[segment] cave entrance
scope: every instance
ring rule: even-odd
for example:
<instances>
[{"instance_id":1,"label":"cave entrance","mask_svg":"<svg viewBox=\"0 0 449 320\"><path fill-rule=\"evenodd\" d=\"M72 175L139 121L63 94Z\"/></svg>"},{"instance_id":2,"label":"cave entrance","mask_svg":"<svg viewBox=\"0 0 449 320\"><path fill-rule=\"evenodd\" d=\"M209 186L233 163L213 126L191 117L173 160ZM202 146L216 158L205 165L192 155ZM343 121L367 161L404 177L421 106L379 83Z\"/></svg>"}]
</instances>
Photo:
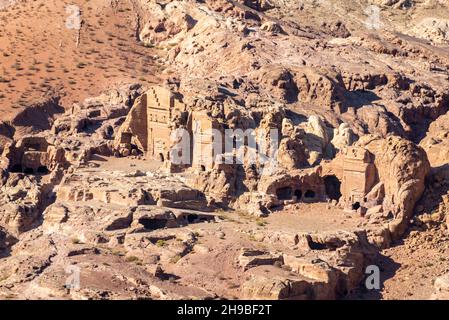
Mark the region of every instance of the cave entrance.
<instances>
[{"instance_id":1,"label":"cave entrance","mask_svg":"<svg viewBox=\"0 0 449 320\"><path fill-rule=\"evenodd\" d=\"M200 217L196 214L189 214L187 217L187 219L188 223L192 223L196 222L199 218Z\"/></svg>"},{"instance_id":2,"label":"cave entrance","mask_svg":"<svg viewBox=\"0 0 449 320\"><path fill-rule=\"evenodd\" d=\"M37 168L37 173L40 174L44 175L49 173L49 170L47 166L41 166Z\"/></svg>"},{"instance_id":3,"label":"cave entrance","mask_svg":"<svg viewBox=\"0 0 449 320\"><path fill-rule=\"evenodd\" d=\"M142 225L143 225L145 229L149 230L153 230L165 228L168 222L168 220L166 219L155 219L145 218L141 218L137 221Z\"/></svg>"},{"instance_id":4,"label":"cave entrance","mask_svg":"<svg viewBox=\"0 0 449 320\"><path fill-rule=\"evenodd\" d=\"M158 158L159 156L159 161L162 162L166 161L165 160L164 155L161 153L159 153Z\"/></svg>"},{"instance_id":5,"label":"cave entrance","mask_svg":"<svg viewBox=\"0 0 449 320\"><path fill-rule=\"evenodd\" d=\"M22 173L23 170L22 165L18 164L16 164L12 166L10 172L15 173Z\"/></svg>"},{"instance_id":6,"label":"cave entrance","mask_svg":"<svg viewBox=\"0 0 449 320\"><path fill-rule=\"evenodd\" d=\"M315 191L311 190L307 190L304 195L305 198L309 199L313 199L317 196L316 195Z\"/></svg>"},{"instance_id":7,"label":"cave entrance","mask_svg":"<svg viewBox=\"0 0 449 320\"><path fill-rule=\"evenodd\" d=\"M294 194L296 197L297 201L301 201L302 197L302 191L298 189L296 190L295 190Z\"/></svg>"},{"instance_id":8,"label":"cave entrance","mask_svg":"<svg viewBox=\"0 0 449 320\"><path fill-rule=\"evenodd\" d=\"M341 197L342 196L341 191L341 183L339 179L334 175L330 175L332 176L327 176L324 178L326 194L332 200L336 200L338 201Z\"/></svg>"},{"instance_id":9,"label":"cave entrance","mask_svg":"<svg viewBox=\"0 0 449 320\"><path fill-rule=\"evenodd\" d=\"M184 216L183 215L184 222L189 223L187 224L192 224L205 222L212 221L215 219L213 216L205 215L191 213Z\"/></svg>"},{"instance_id":10,"label":"cave entrance","mask_svg":"<svg viewBox=\"0 0 449 320\"><path fill-rule=\"evenodd\" d=\"M284 188L277 189L276 193L278 200L291 200L292 198L292 193L293 191L291 187L282 187Z\"/></svg>"},{"instance_id":11,"label":"cave entrance","mask_svg":"<svg viewBox=\"0 0 449 320\"><path fill-rule=\"evenodd\" d=\"M34 174L34 169L32 168L25 168L24 171L25 174L32 175Z\"/></svg>"},{"instance_id":12,"label":"cave entrance","mask_svg":"<svg viewBox=\"0 0 449 320\"><path fill-rule=\"evenodd\" d=\"M358 210L361 206L360 202L354 202L356 203L352 204L352 210Z\"/></svg>"}]
</instances>

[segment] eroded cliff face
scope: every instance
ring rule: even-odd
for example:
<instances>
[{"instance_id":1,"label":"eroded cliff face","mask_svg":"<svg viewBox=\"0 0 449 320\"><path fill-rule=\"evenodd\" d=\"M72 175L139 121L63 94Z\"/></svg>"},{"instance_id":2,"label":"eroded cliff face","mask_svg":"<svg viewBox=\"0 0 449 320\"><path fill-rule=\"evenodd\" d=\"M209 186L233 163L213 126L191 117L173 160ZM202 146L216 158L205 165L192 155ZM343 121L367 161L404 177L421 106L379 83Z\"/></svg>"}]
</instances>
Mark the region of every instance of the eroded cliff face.
<instances>
[{"instance_id":1,"label":"eroded cliff face","mask_svg":"<svg viewBox=\"0 0 449 320\"><path fill-rule=\"evenodd\" d=\"M131 40L150 50L160 72L158 83L135 82L112 87L99 96L88 98L72 105L63 105L57 94L18 113L1 127L0 254L0 298L160 298L334 299L358 294L367 265L379 263L383 251L415 230L446 229L448 165L446 120L449 109L449 61L445 23L439 12L446 7L443 2L399 1L336 1L295 3L288 1L135 1L129 6L112 0L105 7L134 15L134 23L127 28ZM79 287L66 283L68 269L80 273ZM255 144L247 145L252 135L241 138L227 135L226 131L254 133ZM186 149L177 149L182 137L176 134L179 130L192 139ZM267 153L256 161L245 157L265 146ZM230 140L230 149L213 154L211 149L218 144L223 146ZM444 292L444 276L436 283L438 292ZM238 154L243 154L243 161L235 162ZM189 161L177 163L176 157Z\"/></svg>"}]
</instances>

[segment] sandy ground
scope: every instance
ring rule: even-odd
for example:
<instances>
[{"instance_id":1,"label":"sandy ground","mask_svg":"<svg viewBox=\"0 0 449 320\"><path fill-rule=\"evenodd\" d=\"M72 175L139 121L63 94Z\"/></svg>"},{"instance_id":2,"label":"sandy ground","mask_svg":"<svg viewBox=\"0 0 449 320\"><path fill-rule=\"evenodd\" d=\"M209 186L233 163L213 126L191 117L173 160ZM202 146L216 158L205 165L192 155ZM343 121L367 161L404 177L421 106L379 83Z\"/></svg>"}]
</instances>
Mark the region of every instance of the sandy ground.
<instances>
[{"instance_id":1,"label":"sandy ground","mask_svg":"<svg viewBox=\"0 0 449 320\"><path fill-rule=\"evenodd\" d=\"M98 166L99 169L106 171L115 171L130 172L138 170L145 172L149 171L153 172L161 167L162 163L158 161L144 158L136 158L138 157L130 158L125 158L105 157L94 155L92 162L94 166Z\"/></svg>"},{"instance_id":2,"label":"sandy ground","mask_svg":"<svg viewBox=\"0 0 449 320\"><path fill-rule=\"evenodd\" d=\"M355 213L349 213L337 208L330 207L329 209L326 203L314 203L308 204L302 203L299 204L288 206L285 210L271 214L268 218L265 219L269 225L280 230L284 230L294 232L305 232L316 233L325 231L348 230L354 230L365 220Z\"/></svg>"},{"instance_id":3,"label":"sandy ground","mask_svg":"<svg viewBox=\"0 0 449 320\"><path fill-rule=\"evenodd\" d=\"M104 0L83 1L79 0L70 1L60 0L39 0L35 1L20 2L0 12L0 105L2 109L2 121L8 120L28 105L48 95L58 95L62 97L61 103L65 108L70 107L72 103L81 101L85 98L95 96L114 85L126 82L137 82L146 83L155 81L158 70L154 49L146 48L138 43L135 30L136 22L136 15L132 10L132 1L117 1L117 6L111 8L110 1ZM70 26L75 12L67 5L76 5L81 9L82 25L80 31Z\"/></svg>"}]
</instances>

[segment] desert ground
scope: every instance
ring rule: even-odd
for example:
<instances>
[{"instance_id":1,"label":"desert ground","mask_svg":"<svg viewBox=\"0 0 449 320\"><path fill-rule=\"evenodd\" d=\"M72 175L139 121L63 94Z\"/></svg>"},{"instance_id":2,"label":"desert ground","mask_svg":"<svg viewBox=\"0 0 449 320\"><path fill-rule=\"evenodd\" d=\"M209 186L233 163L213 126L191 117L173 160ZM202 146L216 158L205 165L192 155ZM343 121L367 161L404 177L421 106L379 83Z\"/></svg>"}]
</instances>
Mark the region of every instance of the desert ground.
<instances>
[{"instance_id":1,"label":"desert ground","mask_svg":"<svg viewBox=\"0 0 449 320\"><path fill-rule=\"evenodd\" d=\"M406 300L449 299L449 3L436 0L359 0L355 1L215 0L90 0L0 0L0 241L0 300L43 299L177 299L326 300L333 299Z\"/></svg>"}]
</instances>

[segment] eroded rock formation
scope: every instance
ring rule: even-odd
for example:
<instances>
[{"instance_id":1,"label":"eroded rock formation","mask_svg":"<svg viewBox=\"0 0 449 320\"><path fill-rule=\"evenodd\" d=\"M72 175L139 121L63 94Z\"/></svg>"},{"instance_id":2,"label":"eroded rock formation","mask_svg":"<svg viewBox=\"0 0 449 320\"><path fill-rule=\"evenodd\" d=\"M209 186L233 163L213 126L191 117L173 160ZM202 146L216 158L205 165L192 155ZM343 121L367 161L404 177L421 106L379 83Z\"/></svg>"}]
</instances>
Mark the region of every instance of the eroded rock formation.
<instances>
[{"instance_id":1,"label":"eroded rock formation","mask_svg":"<svg viewBox=\"0 0 449 320\"><path fill-rule=\"evenodd\" d=\"M397 22L397 29L428 39L429 43L394 31L395 18L375 34L360 30L359 21L341 22L335 1L320 3L327 19L313 15L306 25L284 13L295 12L297 18L311 13L307 3L295 11L284 1L133 1L137 21L133 35L142 45L157 50L162 80L156 85L125 84L61 110L59 97L34 105L0 127L0 297L39 299L53 297L68 299L142 298L165 299L334 299L356 294L364 280L366 266L379 261L379 254L413 229L448 229L449 189L448 123L449 95L447 50L436 43L447 43L444 21L433 20L408 28ZM378 1L384 11L409 10L414 21L429 8L420 2L407 5L408 1ZM81 287L66 285L67 268L76 267L83 273ZM447 281L444 275L435 282L436 299L447 294Z\"/></svg>"}]
</instances>

